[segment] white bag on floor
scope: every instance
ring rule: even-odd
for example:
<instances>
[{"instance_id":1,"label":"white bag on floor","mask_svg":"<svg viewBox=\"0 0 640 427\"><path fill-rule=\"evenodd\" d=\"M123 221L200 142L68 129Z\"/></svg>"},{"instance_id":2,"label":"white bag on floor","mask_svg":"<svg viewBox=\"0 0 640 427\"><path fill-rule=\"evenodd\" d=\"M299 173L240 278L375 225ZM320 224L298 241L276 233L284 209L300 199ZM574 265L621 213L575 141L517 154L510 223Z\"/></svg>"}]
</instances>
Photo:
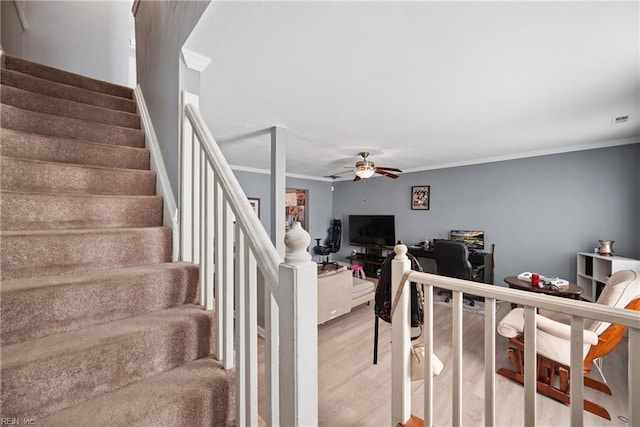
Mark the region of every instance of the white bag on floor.
<instances>
[{"instance_id":1,"label":"white bag on floor","mask_svg":"<svg viewBox=\"0 0 640 427\"><path fill-rule=\"evenodd\" d=\"M410 365L411 373L411 380L420 380L424 378L424 360L425 352L424 343L420 342L412 345L411 367ZM439 375L443 368L443 364L435 354L431 354L432 362L432 375Z\"/></svg>"}]
</instances>

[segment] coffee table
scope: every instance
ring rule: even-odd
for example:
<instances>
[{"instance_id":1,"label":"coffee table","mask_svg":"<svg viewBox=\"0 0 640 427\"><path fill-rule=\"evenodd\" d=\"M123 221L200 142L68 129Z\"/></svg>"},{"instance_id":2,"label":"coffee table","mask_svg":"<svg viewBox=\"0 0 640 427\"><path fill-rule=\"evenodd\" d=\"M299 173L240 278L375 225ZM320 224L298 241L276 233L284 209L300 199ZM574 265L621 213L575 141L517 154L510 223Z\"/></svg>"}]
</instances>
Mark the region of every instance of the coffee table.
<instances>
[{"instance_id":1,"label":"coffee table","mask_svg":"<svg viewBox=\"0 0 640 427\"><path fill-rule=\"evenodd\" d=\"M563 287L558 290L547 288L532 287L531 283L529 282L518 279L517 276L509 276L504 278L504 280L509 286L509 288L522 290L537 293L541 293L561 297L580 300L580 295L584 292L583 288L570 282L568 286Z\"/></svg>"}]
</instances>

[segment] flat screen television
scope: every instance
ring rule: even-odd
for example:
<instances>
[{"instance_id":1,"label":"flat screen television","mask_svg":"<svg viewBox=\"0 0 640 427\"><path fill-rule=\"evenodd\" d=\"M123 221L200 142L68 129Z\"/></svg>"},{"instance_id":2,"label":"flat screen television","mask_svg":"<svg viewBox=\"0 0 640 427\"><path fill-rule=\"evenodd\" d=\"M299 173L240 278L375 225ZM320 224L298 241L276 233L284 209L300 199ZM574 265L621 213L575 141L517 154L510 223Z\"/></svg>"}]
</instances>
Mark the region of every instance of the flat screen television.
<instances>
[{"instance_id":1,"label":"flat screen television","mask_svg":"<svg viewBox=\"0 0 640 427\"><path fill-rule=\"evenodd\" d=\"M395 221L393 215L349 215L349 236L350 244L355 246L360 245L380 245L391 246L395 245Z\"/></svg>"},{"instance_id":2,"label":"flat screen television","mask_svg":"<svg viewBox=\"0 0 640 427\"><path fill-rule=\"evenodd\" d=\"M464 243L470 251L484 251L484 231L464 230L451 230L450 240Z\"/></svg>"}]
</instances>

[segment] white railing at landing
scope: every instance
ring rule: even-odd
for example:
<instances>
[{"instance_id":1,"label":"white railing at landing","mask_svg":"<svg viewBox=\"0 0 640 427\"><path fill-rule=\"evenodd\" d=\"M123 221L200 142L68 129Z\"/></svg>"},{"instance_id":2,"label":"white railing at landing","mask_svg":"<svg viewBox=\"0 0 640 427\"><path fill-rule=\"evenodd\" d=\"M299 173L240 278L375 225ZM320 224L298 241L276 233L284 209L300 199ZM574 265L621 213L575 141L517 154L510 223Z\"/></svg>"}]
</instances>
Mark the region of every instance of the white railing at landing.
<instances>
[{"instance_id":1,"label":"white railing at landing","mask_svg":"<svg viewBox=\"0 0 640 427\"><path fill-rule=\"evenodd\" d=\"M258 269L264 279L265 297L265 392L266 412L263 417L267 426L317 425L317 282L316 265L307 251L311 237L297 223L285 237L286 253L284 261L279 256L202 117L193 105L186 104L182 124L183 138L180 154L180 260L200 264L201 303L214 310L217 318L217 356L226 369L236 368L236 426L254 426L258 424L258 359L257 302Z\"/></svg>"},{"instance_id":2,"label":"white railing at landing","mask_svg":"<svg viewBox=\"0 0 640 427\"><path fill-rule=\"evenodd\" d=\"M538 307L571 315L571 363L570 367L571 399L571 426L583 426L583 319L594 319L627 326L629 330L628 351L628 397L629 425L640 425L640 407L637 403L640 398L640 317L635 312L584 302L542 295L495 286L489 286L452 278L412 271L406 281L424 284L424 332L425 348L424 369L424 426L433 426L433 384L431 355L433 351L433 287L451 290L453 294L452 303L453 338L452 360L443 362L453 365L453 387L451 425L462 426L462 375L463 361L462 296L464 292L485 298L484 344L485 370L484 418L486 426L495 426L495 374L496 304L498 300L525 306L525 364L524 425L536 426L536 337L535 314ZM405 424L409 420L411 404L409 294L406 285L392 321L392 414L391 425ZM410 263L406 256L407 248L403 245L398 245L394 248L396 256L392 263L392 295L395 295L405 273L410 270Z\"/></svg>"}]
</instances>

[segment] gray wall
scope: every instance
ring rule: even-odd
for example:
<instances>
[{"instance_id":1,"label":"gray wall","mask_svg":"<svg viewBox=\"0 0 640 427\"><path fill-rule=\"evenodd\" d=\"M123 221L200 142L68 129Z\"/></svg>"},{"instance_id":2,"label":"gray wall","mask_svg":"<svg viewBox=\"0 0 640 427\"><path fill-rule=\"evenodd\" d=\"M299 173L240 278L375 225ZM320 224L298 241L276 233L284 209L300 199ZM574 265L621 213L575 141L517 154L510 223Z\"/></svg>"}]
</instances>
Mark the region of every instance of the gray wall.
<instances>
[{"instance_id":1,"label":"gray wall","mask_svg":"<svg viewBox=\"0 0 640 427\"><path fill-rule=\"evenodd\" d=\"M501 285L503 277L526 271L559 276L574 281L576 272L576 252L592 251L599 239L615 240L614 249L617 255L639 258L640 183L638 176L640 157L640 144L624 146L421 172L403 174L396 181L382 177L359 182L344 181L336 183L333 202L333 216L342 218L345 225L343 240L348 240L348 214L392 214L396 216L396 238L410 245L427 238L447 238L451 229L485 230L486 248L495 243L496 270L495 282ZM431 205L429 211L411 211L410 206L410 186L431 185ZM340 254L345 257L352 248L347 241Z\"/></svg>"},{"instance_id":2,"label":"gray wall","mask_svg":"<svg viewBox=\"0 0 640 427\"><path fill-rule=\"evenodd\" d=\"M314 238L326 238L326 231L330 223L332 211L332 198L331 183L319 181L287 177L286 182L287 188L305 189L309 190L309 197L307 210L309 221L309 230L311 237L311 248L315 245ZM260 220L268 234L270 231L271 209L270 184L270 176L266 174L241 171L236 170L234 173L248 198L260 198ZM260 274L258 280L258 302L264 301L264 281ZM264 304L259 303L257 312L258 324L264 327Z\"/></svg>"},{"instance_id":3,"label":"gray wall","mask_svg":"<svg viewBox=\"0 0 640 427\"><path fill-rule=\"evenodd\" d=\"M12 55L21 57L23 56L24 42L23 30L21 26L17 12L13 1L1 1L0 4L0 43L4 51Z\"/></svg>"},{"instance_id":4,"label":"gray wall","mask_svg":"<svg viewBox=\"0 0 640 427\"><path fill-rule=\"evenodd\" d=\"M2 1L2 45L7 53L36 62L99 79L123 85L128 85L130 18L131 20L131 1L22 1L28 29L23 31L17 17L14 1Z\"/></svg>"},{"instance_id":5,"label":"gray wall","mask_svg":"<svg viewBox=\"0 0 640 427\"><path fill-rule=\"evenodd\" d=\"M179 126L180 56L181 48L210 1L174 1L141 1L135 17L136 41L137 80L142 89L157 136L174 194L178 195L178 148Z\"/></svg>"},{"instance_id":6,"label":"gray wall","mask_svg":"<svg viewBox=\"0 0 640 427\"><path fill-rule=\"evenodd\" d=\"M332 198L331 183L322 181L286 177L286 188L305 189L309 190L309 198L307 207L307 211L309 222L309 232L312 239L310 247L315 246L314 238L325 238L332 218ZM235 170L234 173L248 198L260 198L260 219L267 232L270 233L271 209L270 186L270 175L266 174Z\"/></svg>"}]
</instances>

